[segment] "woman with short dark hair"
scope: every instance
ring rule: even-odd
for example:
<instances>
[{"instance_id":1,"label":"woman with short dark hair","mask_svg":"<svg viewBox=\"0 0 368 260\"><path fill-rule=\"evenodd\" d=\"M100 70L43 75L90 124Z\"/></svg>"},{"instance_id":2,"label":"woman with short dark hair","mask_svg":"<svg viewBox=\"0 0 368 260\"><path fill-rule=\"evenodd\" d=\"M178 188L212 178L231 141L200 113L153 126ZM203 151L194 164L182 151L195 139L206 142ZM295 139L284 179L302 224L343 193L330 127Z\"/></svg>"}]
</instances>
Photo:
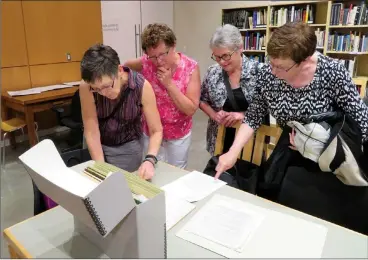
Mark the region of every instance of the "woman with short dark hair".
<instances>
[{"instance_id":1,"label":"woman with short dark hair","mask_svg":"<svg viewBox=\"0 0 368 260\"><path fill-rule=\"evenodd\" d=\"M156 99L150 83L141 75L121 65L117 52L109 46L98 44L88 49L83 56L81 63L81 71L82 81L80 87L80 95L84 132L89 151L93 160L98 161L105 161L129 172L139 170L139 175L146 179L151 179L154 173L154 166L157 161L156 157L162 140L162 128L156 104ZM142 148L140 140L143 132L141 123L142 115L145 115L150 133L149 148L146 156L142 163Z\"/></svg>"}]
</instances>

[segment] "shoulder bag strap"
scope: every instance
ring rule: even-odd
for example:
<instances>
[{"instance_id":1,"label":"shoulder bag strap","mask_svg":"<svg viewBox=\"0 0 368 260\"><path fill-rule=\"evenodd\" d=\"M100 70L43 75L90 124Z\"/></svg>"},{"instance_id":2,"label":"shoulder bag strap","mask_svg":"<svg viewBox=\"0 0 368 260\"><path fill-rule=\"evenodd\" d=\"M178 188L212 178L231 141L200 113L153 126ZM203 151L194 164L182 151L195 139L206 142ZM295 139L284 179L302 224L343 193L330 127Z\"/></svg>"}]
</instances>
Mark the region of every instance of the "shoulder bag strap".
<instances>
[{"instance_id":1,"label":"shoulder bag strap","mask_svg":"<svg viewBox=\"0 0 368 260\"><path fill-rule=\"evenodd\" d=\"M239 108L235 100L235 98L232 90L231 87L229 80L228 74L223 70L223 73L224 83L226 87L228 97L230 102L232 106L235 111L239 111Z\"/></svg>"}]
</instances>

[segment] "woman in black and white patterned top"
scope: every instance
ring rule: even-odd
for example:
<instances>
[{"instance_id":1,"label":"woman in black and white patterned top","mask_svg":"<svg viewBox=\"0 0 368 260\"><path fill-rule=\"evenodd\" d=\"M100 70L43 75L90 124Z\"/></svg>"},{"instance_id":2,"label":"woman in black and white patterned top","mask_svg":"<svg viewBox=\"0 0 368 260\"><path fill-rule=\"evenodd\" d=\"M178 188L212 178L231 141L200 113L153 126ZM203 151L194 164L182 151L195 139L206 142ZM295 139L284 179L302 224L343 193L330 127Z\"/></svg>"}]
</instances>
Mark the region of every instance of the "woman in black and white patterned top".
<instances>
[{"instance_id":1,"label":"woman in black and white patterned top","mask_svg":"<svg viewBox=\"0 0 368 260\"><path fill-rule=\"evenodd\" d=\"M302 23L288 23L274 31L267 47L269 62L261 70L257 79L258 84L255 89L252 103L246 112L245 117L233 144L228 152L219 158L216 177L234 165L238 155L249 139L260 125L264 116L269 113L276 118L278 124L282 127L289 121L295 120L304 123L306 118L313 114L331 111L336 107L352 117L358 125L362 133L363 143L368 140L368 108L363 102L347 70L338 61L316 52L316 37L312 28Z\"/></svg>"}]
</instances>

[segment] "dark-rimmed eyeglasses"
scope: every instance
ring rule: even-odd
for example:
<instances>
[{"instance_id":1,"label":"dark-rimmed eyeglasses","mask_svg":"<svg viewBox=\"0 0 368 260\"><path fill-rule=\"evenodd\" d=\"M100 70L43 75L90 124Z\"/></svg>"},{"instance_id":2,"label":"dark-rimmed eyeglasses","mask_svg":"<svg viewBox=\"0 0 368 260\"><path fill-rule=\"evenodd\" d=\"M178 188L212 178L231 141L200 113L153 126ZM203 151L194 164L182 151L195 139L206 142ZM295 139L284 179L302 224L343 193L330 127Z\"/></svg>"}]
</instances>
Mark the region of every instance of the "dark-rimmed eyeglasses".
<instances>
[{"instance_id":1,"label":"dark-rimmed eyeglasses","mask_svg":"<svg viewBox=\"0 0 368 260\"><path fill-rule=\"evenodd\" d=\"M111 85L110 86L106 86L98 89L95 89L90 86L90 92L95 93L99 93L100 95L103 90L113 88L115 79L114 79Z\"/></svg>"},{"instance_id":2,"label":"dark-rimmed eyeglasses","mask_svg":"<svg viewBox=\"0 0 368 260\"><path fill-rule=\"evenodd\" d=\"M296 63L295 63L290 67L287 69L280 67L272 65L268 56L266 56L265 61L266 63L270 65L271 69L282 70L280 71L288 72L296 65L298 64Z\"/></svg>"},{"instance_id":3,"label":"dark-rimmed eyeglasses","mask_svg":"<svg viewBox=\"0 0 368 260\"><path fill-rule=\"evenodd\" d=\"M161 60L165 58L168 54L170 50L169 48L166 52L162 53L157 56L148 56L147 54L147 57L148 59L153 61L156 60Z\"/></svg>"},{"instance_id":4,"label":"dark-rimmed eyeglasses","mask_svg":"<svg viewBox=\"0 0 368 260\"><path fill-rule=\"evenodd\" d=\"M228 61L230 60L232 56L235 52L237 50L235 50L230 53L224 54L220 56L214 55L212 52L211 59L217 62L220 62L221 60Z\"/></svg>"}]
</instances>

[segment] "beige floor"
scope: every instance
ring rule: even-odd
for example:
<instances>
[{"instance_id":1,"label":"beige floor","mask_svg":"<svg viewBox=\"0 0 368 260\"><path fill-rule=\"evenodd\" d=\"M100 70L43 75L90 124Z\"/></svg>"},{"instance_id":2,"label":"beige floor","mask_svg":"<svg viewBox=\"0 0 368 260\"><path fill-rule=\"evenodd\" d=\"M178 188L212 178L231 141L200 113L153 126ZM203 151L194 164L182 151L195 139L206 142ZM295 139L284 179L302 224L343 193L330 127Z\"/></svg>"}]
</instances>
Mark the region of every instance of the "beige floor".
<instances>
[{"instance_id":1,"label":"beige floor","mask_svg":"<svg viewBox=\"0 0 368 260\"><path fill-rule=\"evenodd\" d=\"M18 160L18 156L28 149L28 143L23 143L18 145L16 150L7 149L6 154L6 168L5 172L1 172L1 230L6 228L33 216L33 194L31 180L24 168ZM198 111L194 117L194 122L191 148L188 163L188 169L202 171L210 157L205 148L205 140L206 134L207 118L202 111ZM1 236L1 258L9 258L6 242L3 240L3 236ZM57 147L63 147L63 143L62 136L51 136Z\"/></svg>"}]
</instances>

